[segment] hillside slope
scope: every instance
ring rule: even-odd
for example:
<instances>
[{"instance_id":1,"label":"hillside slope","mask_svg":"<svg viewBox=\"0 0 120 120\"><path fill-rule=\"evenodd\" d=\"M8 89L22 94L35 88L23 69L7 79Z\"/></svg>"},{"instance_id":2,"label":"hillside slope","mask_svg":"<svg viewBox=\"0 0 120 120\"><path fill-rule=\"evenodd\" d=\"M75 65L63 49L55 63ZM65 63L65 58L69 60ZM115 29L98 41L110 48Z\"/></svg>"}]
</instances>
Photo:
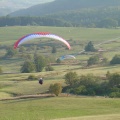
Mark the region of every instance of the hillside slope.
<instances>
[{"instance_id":1,"label":"hillside slope","mask_svg":"<svg viewBox=\"0 0 120 120\"><path fill-rule=\"evenodd\" d=\"M79 10L83 8L101 8L111 6L120 6L120 0L56 0L54 1L49 3L41 4L36 5L29 8L20 10L12 13L9 15L14 16L27 16L25 15L29 16L27 15L32 16L42 16L47 15L53 13L62 12L70 10L76 10L80 9Z\"/></svg>"},{"instance_id":2,"label":"hillside slope","mask_svg":"<svg viewBox=\"0 0 120 120\"><path fill-rule=\"evenodd\" d=\"M55 0L19 0L21 1L17 0L0 0L0 16L2 16L7 15L7 14L17 10L24 9L32 6L38 4L40 4L50 2Z\"/></svg>"}]
</instances>

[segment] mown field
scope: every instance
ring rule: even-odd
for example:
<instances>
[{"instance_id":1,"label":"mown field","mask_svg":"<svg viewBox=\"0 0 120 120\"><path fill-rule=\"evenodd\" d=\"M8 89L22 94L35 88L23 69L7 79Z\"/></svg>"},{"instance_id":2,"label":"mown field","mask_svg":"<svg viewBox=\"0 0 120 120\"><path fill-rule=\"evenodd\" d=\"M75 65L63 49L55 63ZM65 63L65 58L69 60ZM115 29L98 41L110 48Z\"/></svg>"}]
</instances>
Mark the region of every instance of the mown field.
<instances>
[{"instance_id":1,"label":"mown field","mask_svg":"<svg viewBox=\"0 0 120 120\"><path fill-rule=\"evenodd\" d=\"M67 40L71 45L72 50L66 50L64 45L59 45L63 43L58 42L60 41L42 39L34 41L29 42L29 44L41 44L42 46L39 51L39 53L44 55L48 54L51 57L57 58L62 55L71 54L77 55L75 60L66 60L64 64L60 65L52 65L55 71L46 72L44 69L43 72L24 73L20 73L21 64L24 62L24 59L17 56L12 58L2 59L6 52L5 49L0 49L0 65L3 71L3 74L0 74L0 109L0 120L43 120L51 120L55 119L59 120L61 118L61 120L114 120L120 120L120 99L114 99L102 97L98 97L72 96L62 95L58 97L40 98L34 98L11 100L1 100L4 99L8 99L13 98L17 96L30 95L39 95L47 92L50 84L58 82L65 86L64 76L67 72L71 71L75 71L79 75L91 73L99 76L103 76L109 71L112 73L116 72L120 74L120 65L116 65L112 66L109 65L105 66L100 66L88 68L84 68L83 66L90 56L94 55L95 53L79 54L79 52L83 50L85 45L90 41L93 42L97 49L101 48L105 51L101 54L110 61L114 55L120 53L120 29L109 29L87 28L76 28L68 27L70 28L62 27L45 27L29 26L25 27L15 26L13 27L0 27L0 46L9 46L9 45L13 46L14 42L21 37L27 34L44 31L59 35ZM38 79L31 81L27 79L29 75L35 75L36 78L43 77L44 79L44 84L42 85L38 84ZM51 48L48 43L57 45L57 53L53 54L51 52ZM25 54L32 54L35 52L31 51ZM96 52L95 54L100 54L101 53ZM103 44L96 46L101 43L105 44ZM104 43L106 40L108 42ZM45 45L45 49L43 48Z\"/></svg>"},{"instance_id":2,"label":"mown field","mask_svg":"<svg viewBox=\"0 0 120 120\"><path fill-rule=\"evenodd\" d=\"M104 115L108 116L109 119L111 115L113 115L115 120L120 120L117 118L120 118L120 109L119 104L120 106L120 100L118 99L102 98L98 98L92 97L94 98L88 97L75 97L69 96L67 97L61 97L45 98L39 99L41 98L31 99L26 99L14 100L0 101L0 107L3 109L0 109L1 116L1 120L22 120L20 119L27 120L34 120L32 119L39 120L51 120L61 118L65 118L80 117L87 116L91 116L91 119L89 120L92 120L92 116L95 117L96 115L96 120L100 118L99 117L100 115L104 116ZM104 120L104 118L102 119Z\"/></svg>"}]
</instances>

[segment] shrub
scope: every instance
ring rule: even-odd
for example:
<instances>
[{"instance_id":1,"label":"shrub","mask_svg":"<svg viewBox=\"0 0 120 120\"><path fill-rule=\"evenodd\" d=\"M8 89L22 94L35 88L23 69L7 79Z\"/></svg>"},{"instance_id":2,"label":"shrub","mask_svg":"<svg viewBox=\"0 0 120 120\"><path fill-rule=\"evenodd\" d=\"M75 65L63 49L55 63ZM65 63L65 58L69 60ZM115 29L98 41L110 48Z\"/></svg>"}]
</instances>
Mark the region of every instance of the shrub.
<instances>
[{"instance_id":1,"label":"shrub","mask_svg":"<svg viewBox=\"0 0 120 120\"><path fill-rule=\"evenodd\" d=\"M47 71L53 71L55 69L53 67L49 65L50 66L46 66L45 69Z\"/></svg>"},{"instance_id":2,"label":"shrub","mask_svg":"<svg viewBox=\"0 0 120 120\"><path fill-rule=\"evenodd\" d=\"M24 73L29 73L33 71L34 71L34 64L30 61L25 61L22 66L21 68L21 72Z\"/></svg>"},{"instance_id":3,"label":"shrub","mask_svg":"<svg viewBox=\"0 0 120 120\"><path fill-rule=\"evenodd\" d=\"M60 61L59 57L56 61L56 63L61 63L61 59Z\"/></svg>"},{"instance_id":4,"label":"shrub","mask_svg":"<svg viewBox=\"0 0 120 120\"><path fill-rule=\"evenodd\" d=\"M120 64L120 55L115 55L110 62L110 64Z\"/></svg>"},{"instance_id":5,"label":"shrub","mask_svg":"<svg viewBox=\"0 0 120 120\"><path fill-rule=\"evenodd\" d=\"M62 87L60 83L54 83L56 84L51 84L49 88L49 92L56 95L57 97L62 91Z\"/></svg>"},{"instance_id":6,"label":"shrub","mask_svg":"<svg viewBox=\"0 0 120 120\"><path fill-rule=\"evenodd\" d=\"M29 75L28 78L28 80L33 80L37 79L35 75Z\"/></svg>"},{"instance_id":7,"label":"shrub","mask_svg":"<svg viewBox=\"0 0 120 120\"><path fill-rule=\"evenodd\" d=\"M111 92L109 95L110 98L120 98L120 92Z\"/></svg>"}]
</instances>

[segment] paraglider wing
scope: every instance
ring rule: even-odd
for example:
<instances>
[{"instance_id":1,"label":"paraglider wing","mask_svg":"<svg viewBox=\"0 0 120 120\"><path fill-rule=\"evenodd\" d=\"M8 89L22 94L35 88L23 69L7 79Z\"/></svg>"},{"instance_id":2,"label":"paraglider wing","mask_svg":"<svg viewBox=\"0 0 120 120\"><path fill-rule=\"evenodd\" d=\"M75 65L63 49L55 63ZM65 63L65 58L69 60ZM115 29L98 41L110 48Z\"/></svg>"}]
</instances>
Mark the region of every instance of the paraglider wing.
<instances>
[{"instance_id":1,"label":"paraglider wing","mask_svg":"<svg viewBox=\"0 0 120 120\"><path fill-rule=\"evenodd\" d=\"M69 50L71 48L69 43L64 39L54 34L51 34L47 32L39 32L35 33L29 34L25 36L24 36L15 42L14 47L15 50L18 46L19 48L19 45L23 44L23 43L36 38L51 38L57 40L58 40L64 43L68 48Z\"/></svg>"},{"instance_id":2,"label":"paraglider wing","mask_svg":"<svg viewBox=\"0 0 120 120\"><path fill-rule=\"evenodd\" d=\"M62 56L58 59L62 60L67 59L72 59L70 58L76 59L76 57L72 55L64 55L66 56Z\"/></svg>"}]
</instances>

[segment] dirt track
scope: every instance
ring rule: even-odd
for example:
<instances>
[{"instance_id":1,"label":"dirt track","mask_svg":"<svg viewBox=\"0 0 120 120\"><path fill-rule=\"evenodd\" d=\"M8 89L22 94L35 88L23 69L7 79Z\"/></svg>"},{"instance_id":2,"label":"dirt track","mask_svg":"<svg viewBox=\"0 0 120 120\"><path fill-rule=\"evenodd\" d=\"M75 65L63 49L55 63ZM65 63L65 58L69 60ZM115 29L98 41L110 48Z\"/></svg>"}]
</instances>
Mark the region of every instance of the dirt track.
<instances>
[{"instance_id":1,"label":"dirt track","mask_svg":"<svg viewBox=\"0 0 120 120\"><path fill-rule=\"evenodd\" d=\"M50 94L40 94L36 95L26 95L14 97L2 99L0 99L1 101L8 100L12 100L21 99L34 98L41 98L54 97L54 95Z\"/></svg>"}]
</instances>

